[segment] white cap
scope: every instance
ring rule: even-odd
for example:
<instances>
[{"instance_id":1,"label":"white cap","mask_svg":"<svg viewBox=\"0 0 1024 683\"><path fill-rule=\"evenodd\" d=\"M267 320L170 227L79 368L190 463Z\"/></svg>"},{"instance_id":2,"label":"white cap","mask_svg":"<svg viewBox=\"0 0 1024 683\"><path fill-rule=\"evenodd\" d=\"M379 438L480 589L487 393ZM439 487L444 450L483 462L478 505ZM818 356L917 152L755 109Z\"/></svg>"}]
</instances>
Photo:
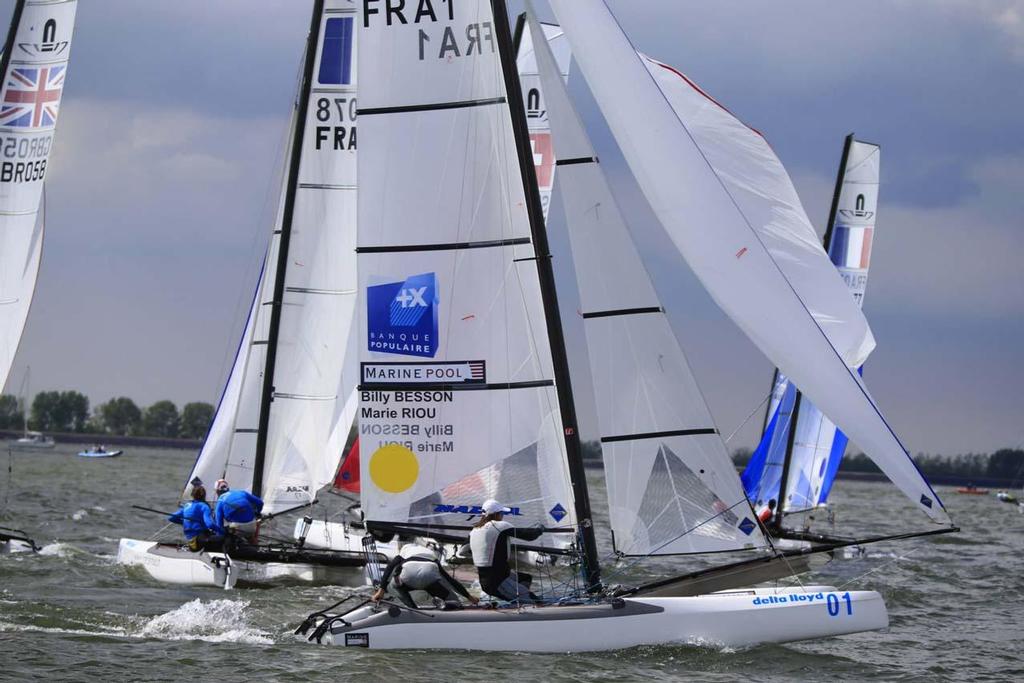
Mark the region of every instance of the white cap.
<instances>
[{"instance_id":1,"label":"white cap","mask_svg":"<svg viewBox=\"0 0 1024 683\"><path fill-rule=\"evenodd\" d=\"M487 499L481 506L484 513L490 515L500 513L507 513L511 512L511 509L504 506L495 499Z\"/></svg>"}]
</instances>

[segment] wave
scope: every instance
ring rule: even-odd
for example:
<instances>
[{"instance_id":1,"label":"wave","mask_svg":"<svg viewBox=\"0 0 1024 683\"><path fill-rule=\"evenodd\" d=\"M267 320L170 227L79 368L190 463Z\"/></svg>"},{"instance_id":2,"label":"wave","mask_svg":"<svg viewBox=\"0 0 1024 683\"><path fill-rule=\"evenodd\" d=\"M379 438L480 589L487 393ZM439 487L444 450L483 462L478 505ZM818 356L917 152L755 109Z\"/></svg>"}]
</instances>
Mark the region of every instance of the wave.
<instances>
[{"instance_id":1,"label":"wave","mask_svg":"<svg viewBox=\"0 0 1024 683\"><path fill-rule=\"evenodd\" d=\"M249 601L235 601L222 599L205 602L200 599L195 599L169 612L157 616L148 621L136 635L140 637L168 640L200 640L210 642L230 642L265 645L274 643L270 635L253 627L248 623L245 613L249 605Z\"/></svg>"}]
</instances>

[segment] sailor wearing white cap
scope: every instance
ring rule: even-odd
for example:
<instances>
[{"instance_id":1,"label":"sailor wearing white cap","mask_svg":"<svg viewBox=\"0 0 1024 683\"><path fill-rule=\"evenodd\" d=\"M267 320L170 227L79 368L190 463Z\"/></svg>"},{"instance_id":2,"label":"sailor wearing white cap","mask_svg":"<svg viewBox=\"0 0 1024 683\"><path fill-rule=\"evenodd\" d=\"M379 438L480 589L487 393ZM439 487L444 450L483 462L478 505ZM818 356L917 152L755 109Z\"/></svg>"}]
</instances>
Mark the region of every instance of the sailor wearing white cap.
<instances>
[{"instance_id":1,"label":"sailor wearing white cap","mask_svg":"<svg viewBox=\"0 0 1024 683\"><path fill-rule=\"evenodd\" d=\"M526 601L539 602L538 598L528 590L533 577L528 574L513 571L509 563L510 542L513 537L521 540L530 541L538 539L544 532L542 525L531 528L517 528L508 522L503 521L503 515L512 511L494 499L488 499L483 504L481 518L470 533L470 546L474 564L477 569L482 590L491 595L508 601L521 602Z\"/></svg>"}]
</instances>

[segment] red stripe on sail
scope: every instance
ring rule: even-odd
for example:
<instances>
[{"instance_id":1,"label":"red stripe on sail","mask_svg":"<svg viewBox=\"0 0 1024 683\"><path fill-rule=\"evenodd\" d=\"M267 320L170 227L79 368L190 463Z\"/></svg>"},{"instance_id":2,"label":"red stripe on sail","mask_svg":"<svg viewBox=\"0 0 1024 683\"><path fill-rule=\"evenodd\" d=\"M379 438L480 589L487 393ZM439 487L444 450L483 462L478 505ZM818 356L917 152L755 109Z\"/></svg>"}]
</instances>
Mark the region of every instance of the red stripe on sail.
<instances>
[{"instance_id":1,"label":"red stripe on sail","mask_svg":"<svg viewBox=\"0 0 1024 683\"><path fill-rule=\"evenodd\" d=\"M336 475L333 486L338 489L353 493L360 493L360 487L359 440L357 437L348 453L342 462Z\"/></svg>"}]
</instances>

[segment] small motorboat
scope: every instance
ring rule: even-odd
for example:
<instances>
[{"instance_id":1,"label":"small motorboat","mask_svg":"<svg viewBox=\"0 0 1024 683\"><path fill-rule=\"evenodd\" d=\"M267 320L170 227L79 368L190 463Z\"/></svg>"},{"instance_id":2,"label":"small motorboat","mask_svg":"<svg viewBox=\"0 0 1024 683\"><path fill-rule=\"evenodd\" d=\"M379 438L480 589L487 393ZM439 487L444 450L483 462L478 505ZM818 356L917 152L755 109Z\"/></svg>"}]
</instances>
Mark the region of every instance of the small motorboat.
<instances>
[{"instance_id":1,"label":"small motorboat","mask_svg":"<svg viewBox=\"0 0 1024 683\"><path fill-rule=\"evenodd\" d=\"M972 484L968 484L967 486L957 488L957 494L978 495L989 495L989 489L979 488Z\"/></svg>"},{"instance_id":2,"label":"small motorboat","mask_svg":"<svg viewBox=\"0 0 1024 683\"><path fill-rule=\"evenodd\" d=\"M1020 502L1017 497L1005 491L1000 491L996 493L996 498L1000 501L1006 503L1016 503Z\"/></svg>"},{"instance_id":3,"label":"small motorboat","mask_svg":"<svg viewBox=\"0 0 1024 683\"><path fill-rule=\"evenodd\" d=\"M95 445L86 450L78 452L78 456L94 458L107 458L119 456L123 454L123 450L118 450L108 451L104 445Z\"/></svg>"},{"instance_id":4,"label":"small motorboat","mask_svg":"<svg viewBox=\"0 0 1024 683\"><path fill-rule=\"evenodd\" d=\"M12 447L16 450L31 450L52 449L56 446L54 439L39 432L25 432L24 436L19 438L13 442Z\"/></svg>"}]
</instances>

